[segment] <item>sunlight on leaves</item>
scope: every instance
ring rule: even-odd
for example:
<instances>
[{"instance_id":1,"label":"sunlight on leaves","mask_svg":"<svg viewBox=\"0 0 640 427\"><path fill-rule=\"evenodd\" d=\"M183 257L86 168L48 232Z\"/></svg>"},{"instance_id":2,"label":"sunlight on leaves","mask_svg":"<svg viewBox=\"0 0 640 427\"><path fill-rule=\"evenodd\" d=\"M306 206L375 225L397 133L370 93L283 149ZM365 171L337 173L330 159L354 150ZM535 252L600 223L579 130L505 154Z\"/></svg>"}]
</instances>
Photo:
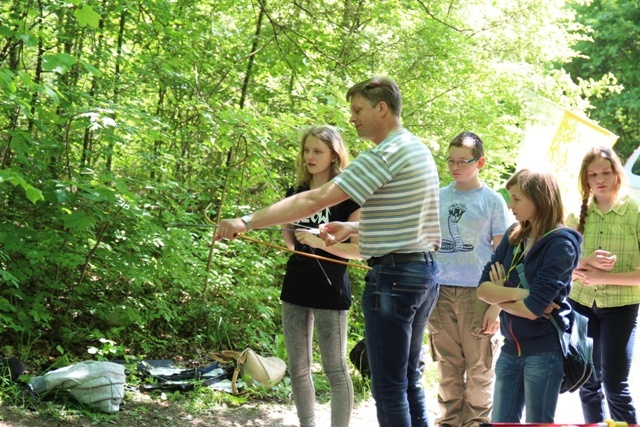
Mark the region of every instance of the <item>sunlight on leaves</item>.
<instances>
[{"instance_id":1,"label":"sunlight on leaves","mask_svg":"<svg viewBox=\"0 0 640 427\"><path fill-rule=\"evenodd\" d=\"M86 26L90 26L96 28L98 28L101 17L98 13L94 11L92 7L88 5L84 5L81 9L74 11L74 16L77 18L81 25Z\"/></svg>"},{"instance_id":2,"label":"sunlight on leaves","mask_svg":"<svg viewBox=\"0 0 640 427\"><path fill-rule=\"evenodd\" d=\"M44 61L42 65L43 69L49 71L53 71L61 75L66 73L77 61L75 57L65 53L60 53L53 55L43 55L43 59Z\"/></svg>"}]
</instances>

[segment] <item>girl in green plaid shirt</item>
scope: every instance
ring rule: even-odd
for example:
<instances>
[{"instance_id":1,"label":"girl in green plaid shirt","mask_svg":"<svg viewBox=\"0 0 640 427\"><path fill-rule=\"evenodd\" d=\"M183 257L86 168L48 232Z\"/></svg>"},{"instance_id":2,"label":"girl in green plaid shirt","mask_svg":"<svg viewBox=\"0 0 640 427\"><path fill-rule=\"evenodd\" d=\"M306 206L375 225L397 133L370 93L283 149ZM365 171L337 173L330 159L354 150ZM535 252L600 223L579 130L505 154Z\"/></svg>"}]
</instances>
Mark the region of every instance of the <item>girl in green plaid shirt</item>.
<instances>
[{"instance_id":1,"label":"girl in green plaid shirt","mask_svg":"<svg viewBox=\"0 0 640 427\"><path fill-rule=\"evenodd\" d=\"M597 147L590 150L583 159L579 177L579 184L583 199L577 230L583 234L583 254L587 254L580 262L573 275L574 282L570 296L570 302L574 309L589 319L588 333L594 340L593 359L598 377L593 377L579 390L585 423L602 423L606 417L605 402L608 407L609 418L637 425L636 411L629 387L629 377L637 327L637 320L640 298L640 208L637 200L626 194L625 188L626 180L620 159L610 148Z\"/></svg>"}]
</instances>

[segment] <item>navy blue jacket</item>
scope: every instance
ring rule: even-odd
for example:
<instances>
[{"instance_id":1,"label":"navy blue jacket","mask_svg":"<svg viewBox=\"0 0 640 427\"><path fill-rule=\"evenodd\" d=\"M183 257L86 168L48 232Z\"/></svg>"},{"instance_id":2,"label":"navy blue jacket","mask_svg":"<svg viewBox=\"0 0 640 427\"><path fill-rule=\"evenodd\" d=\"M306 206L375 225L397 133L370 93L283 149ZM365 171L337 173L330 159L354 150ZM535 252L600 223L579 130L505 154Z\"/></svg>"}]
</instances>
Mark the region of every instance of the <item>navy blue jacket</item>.
<instances>
[{"instance_id":1,"label":"navy blue jacket","mask_svg":"<svg viewBox=\"0 0 640 427\"><path fill-rule=\"evenodd\" d=\"M524 274L529 284L529 295L523 300L526 307L539 318L532 320L510 314L504 311L500 313L501 331L504 338L504 344L502 350L517 356L526 356L532 354L560 350L558 332L549 320L541 317L552 301L561 306L559 310L554 310L552 314L559 325L569 329L569 316L571 308L567 301L571 286L573 270L577 267L581 252L580 248L582 237L577 231L569 228L559 228L544 236L531 247L524 257ZM509 244L508 236L510 229L504 235L490 262L485 265L481 278L480 284L490 280L489 273L491 265L496 262L500 262L507 272L511 265L516 247ZM515 267L507 279L517 286L523 287Z\"/></svg>"}]
</instances>

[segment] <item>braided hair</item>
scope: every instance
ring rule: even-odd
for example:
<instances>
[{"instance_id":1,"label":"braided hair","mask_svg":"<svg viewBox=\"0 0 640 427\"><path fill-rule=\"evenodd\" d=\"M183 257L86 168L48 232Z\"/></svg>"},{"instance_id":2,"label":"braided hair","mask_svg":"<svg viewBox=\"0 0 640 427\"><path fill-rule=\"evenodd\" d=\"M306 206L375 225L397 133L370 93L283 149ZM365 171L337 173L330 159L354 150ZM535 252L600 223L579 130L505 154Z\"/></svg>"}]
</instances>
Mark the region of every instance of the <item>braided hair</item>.
<instances>
[{"instance_id":1,"label":"braided hair","mask_svg":"<svg viewBox=\"0 0 640 427\"><path fill-rule=\"evenodd\" d=\"M598 146L590 149L585 155L582 162L579 174L579 188L582 200L578 224L576 230L582 234L584 232L585 224L589 202L592 196L592 192L588 182L588 167L596 158L600 157L608 160L611 164L611 168L616 177L616 183L612 190L617 199L626 183L626 177L622 163L616 153L610 148L602 146Z\"/></svg>"}]
</instances>

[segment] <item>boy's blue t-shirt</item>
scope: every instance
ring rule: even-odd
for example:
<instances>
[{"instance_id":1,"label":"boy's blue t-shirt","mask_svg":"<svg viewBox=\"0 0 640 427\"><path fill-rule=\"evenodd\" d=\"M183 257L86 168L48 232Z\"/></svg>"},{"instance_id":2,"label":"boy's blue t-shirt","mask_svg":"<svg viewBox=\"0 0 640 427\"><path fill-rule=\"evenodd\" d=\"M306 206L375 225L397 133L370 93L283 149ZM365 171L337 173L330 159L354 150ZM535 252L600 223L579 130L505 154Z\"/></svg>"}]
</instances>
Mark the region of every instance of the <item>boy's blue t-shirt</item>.
<instances>
[{"instance_id":1,"label":"boy's blue t-shirt","mask_svg":"<svg viewBox=\"0 0 640 427\"><path fill-rule=\"evenodd\" d=\"M454 182L440 190L440 221L442 237L442 243L437 258L440 264L440 283L446 285L468 287L477 287L484 265L491 259L493 251L493 237L504 233L513 220L508 211L506 203L502 195L484 185L477 189L466 191L456 190Z\"/></svg>"}]
</instances>

